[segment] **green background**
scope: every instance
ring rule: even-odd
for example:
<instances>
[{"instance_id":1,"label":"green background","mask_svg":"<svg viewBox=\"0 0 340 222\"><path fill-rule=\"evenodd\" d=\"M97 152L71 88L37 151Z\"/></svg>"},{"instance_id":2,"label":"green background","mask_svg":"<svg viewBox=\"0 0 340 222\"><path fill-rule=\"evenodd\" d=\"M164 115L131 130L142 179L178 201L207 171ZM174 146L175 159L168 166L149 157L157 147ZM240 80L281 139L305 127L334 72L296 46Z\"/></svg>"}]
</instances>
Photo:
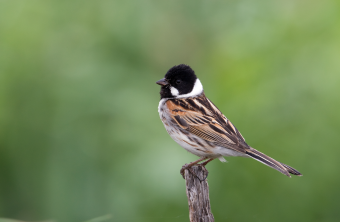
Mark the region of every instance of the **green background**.
<instances>
[{"instance_id":1,"label":"green background","mask_svg":"<svg viewBox=\"0 0 340 222\"><path fill-rule=\"evenodd\" d=\"M183 63L191 65L203 84L206 94L234 124L245 137L248 144L274 158L299 170L305 176L289 178L258 162L247 158L228 158L229 163L222 163L216 160L208 165L211 205L216 221L328 221L340 221L340 163L339 159L340 103L340 2L336 0L315 1L305 0L226 0L120 1L60 0L38 1L5 0L0 2L0 217L28 221L142 221L189 221L184 179L178 174L182 165L198 158L180 147L168 136L158 116L159 86L155 84L172 66Z\"/></svg>"}]
</instances>

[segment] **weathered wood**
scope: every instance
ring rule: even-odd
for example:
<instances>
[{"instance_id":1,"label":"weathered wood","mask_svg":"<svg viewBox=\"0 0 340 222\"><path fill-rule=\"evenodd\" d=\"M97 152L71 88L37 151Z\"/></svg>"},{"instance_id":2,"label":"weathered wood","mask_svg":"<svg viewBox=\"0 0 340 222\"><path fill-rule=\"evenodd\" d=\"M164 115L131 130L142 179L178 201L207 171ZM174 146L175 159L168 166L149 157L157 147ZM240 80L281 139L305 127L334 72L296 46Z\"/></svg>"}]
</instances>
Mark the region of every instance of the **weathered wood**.
<instances>
[{"instance_id":1,"label":"weathered wood","mask_svg":"<svg viewBox=\"0 0 340 222\"><path fill-rule=\"evenodd\" d=\"M190 169L201 179L199 179L188 170L186 168L185 172L186 188L186 193L188 198L189 212L190 222L214 222L214 218L211 212L210 202L209 195L209 189L207 179L200 181L206 178L208 172L204 170L202 166L194 166Z\"/></svg>"}]
</instances>

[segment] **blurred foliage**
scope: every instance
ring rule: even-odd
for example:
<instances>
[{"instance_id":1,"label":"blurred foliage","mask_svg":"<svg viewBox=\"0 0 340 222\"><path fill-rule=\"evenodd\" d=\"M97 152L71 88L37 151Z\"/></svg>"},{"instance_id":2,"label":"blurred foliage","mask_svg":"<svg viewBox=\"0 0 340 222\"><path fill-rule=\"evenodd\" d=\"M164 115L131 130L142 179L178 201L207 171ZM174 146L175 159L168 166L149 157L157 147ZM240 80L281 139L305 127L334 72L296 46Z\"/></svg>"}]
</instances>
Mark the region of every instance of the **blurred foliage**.
<instances>
[{"instance_id":1,"label":"blurred foliage","mask_svg":"<svg viewBox=\"0 0 340 222\"><path fill-rule=\"evenodd\" d=\"M180 166L198 158L180 147L168 136L158 116L159 86L155 84L171 66L183 63L191 65L205 87L206 94L238 128L251 146L301 171L305 176L289 178L253 160L244 158L228 158L229 163L223 164L216 160L208 165L211 204L216 221L339 221L340 179L339 143L340 123L340 2L336 0L315 1L299 0L283 0L178 1L111 1L61 0L39 1L6 0L0 2L0 217L29 221L139 221L188 221L188 211L184 181L179 173Z\"/></svg>"}]
</instances>

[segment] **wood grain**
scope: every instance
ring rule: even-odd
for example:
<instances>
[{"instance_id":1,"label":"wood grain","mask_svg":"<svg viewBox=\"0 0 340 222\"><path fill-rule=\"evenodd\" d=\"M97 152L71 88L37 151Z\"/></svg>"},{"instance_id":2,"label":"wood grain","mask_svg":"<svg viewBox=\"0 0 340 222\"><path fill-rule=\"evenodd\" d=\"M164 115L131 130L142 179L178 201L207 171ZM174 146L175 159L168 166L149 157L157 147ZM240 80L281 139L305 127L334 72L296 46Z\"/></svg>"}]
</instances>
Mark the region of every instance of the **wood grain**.
<instances>
[{"instance_id":1,"label":"wood grain","mask_svg":"<svg viewBox=\"0 0 340 222\"><path fill-rule=\"evenodd\" d=\"M189 210L189 214L190 222L214 222L214 218L211 212L210 202L209 195L209 189L207 179L200 181L206 177L208 172L204 170L202 166L193 166L191 169L199 178L192 174L189 170L185 169L186 191L188 200Z\"/></svg>"}]
</instances>

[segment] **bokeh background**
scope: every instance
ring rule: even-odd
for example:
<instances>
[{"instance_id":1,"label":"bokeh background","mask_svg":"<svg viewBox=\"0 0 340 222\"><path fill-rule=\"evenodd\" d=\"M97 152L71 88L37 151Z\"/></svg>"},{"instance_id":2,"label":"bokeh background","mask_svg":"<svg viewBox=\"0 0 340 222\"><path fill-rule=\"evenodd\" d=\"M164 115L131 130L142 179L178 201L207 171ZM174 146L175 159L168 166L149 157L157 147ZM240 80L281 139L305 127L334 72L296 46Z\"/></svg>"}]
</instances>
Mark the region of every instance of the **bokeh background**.
<instances>
[{"instance_id":1,"label":"bokeh background","mask_svg":"<svg viewBox=\"0 0 340 222\"><path fill-rule=\"evenodd\" d=\"M181 165L198 159L180 147L167 134L158 116L159 86L155 84L172 66L183 63L188 64L194 69L204 85L206 94L237 127L250 145L280 161L292 166L302 172L305 176L289 178L270 168L250 159L242 158L228 158L229 163L214 161L208 165L211 205L216 221L340 221L340 163L339 159L340 105L340 2L336 0L315 1L305 0L235 0L221 1L209 0L137 1L33 0L27 1L12 0L0 2L0 217L24 221L136 221L140 222L163 221L189 221L184 179L179 174Z\"/></svg>"}]
</instances>

